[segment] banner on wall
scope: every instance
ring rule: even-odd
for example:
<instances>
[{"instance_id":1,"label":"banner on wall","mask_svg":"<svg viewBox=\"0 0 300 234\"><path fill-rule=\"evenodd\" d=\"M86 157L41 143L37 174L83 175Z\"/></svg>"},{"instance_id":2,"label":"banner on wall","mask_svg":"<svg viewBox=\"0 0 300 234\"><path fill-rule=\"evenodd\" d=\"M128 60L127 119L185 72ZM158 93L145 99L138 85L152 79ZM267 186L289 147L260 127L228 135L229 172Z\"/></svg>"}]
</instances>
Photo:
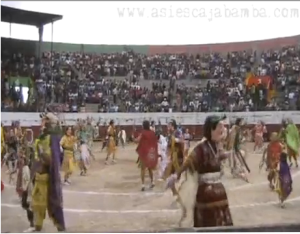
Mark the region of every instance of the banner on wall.
<instances>
[{"instance_id":1,"label":"banner on wall","mask_svg":"<svg viewBox=\"0 0 300 234\"><path fill-rule=\"evenodd\" d=\"M272 78L269 76L256 76L252 73L250 73L252 72L248 73L246 77L245 83L247 86L258 85L261 81L261 83L266 85L269 89L270 85L271 81L272 83Z\"/></svg>"}]
</instances>

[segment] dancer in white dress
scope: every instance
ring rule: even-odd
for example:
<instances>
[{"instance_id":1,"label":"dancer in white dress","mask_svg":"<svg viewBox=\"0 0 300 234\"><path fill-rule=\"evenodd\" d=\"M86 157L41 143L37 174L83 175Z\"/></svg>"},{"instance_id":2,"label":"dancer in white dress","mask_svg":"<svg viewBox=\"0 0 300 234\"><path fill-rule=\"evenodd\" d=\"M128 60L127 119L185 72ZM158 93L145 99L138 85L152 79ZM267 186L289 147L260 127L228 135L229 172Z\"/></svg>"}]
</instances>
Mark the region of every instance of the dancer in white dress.
<instances>
[{"instance_id":1,"label":"dancer in white dress","mask_svg":"<svg viewBox=\"0 0 300 234\"><path fill-rule=\"evenodd\" d=\"M161 134L157 134L158 140L158 153L161 159L159 165L158 176L159 180L162 180L163 175L166 168L168 164L167 149L167 139Z\"/></svg>"}]
</instances>

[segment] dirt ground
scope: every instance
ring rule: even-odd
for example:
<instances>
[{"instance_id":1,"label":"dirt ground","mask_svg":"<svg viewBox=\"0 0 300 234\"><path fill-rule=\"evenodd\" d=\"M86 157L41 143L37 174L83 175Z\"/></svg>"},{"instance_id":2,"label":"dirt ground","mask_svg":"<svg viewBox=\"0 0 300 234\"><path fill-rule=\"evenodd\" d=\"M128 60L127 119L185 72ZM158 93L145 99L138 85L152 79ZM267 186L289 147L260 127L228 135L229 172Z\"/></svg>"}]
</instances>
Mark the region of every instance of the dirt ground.
<instances>
[{"instance_id":1,"label":"dirt ground","mask_svg":"<svg viewBox=\"0 0 300 234\"><path fill-rule=\"evenodd\" d=\"M157 182L154 190L143 192L139 191L141 187L139 171L135 163L137 156L134 150L136 146L128 145L124 149L119 148L117 154L117 164L104 165L105 152L100 152L100 143L95 143L94 150L96 157L86 177L79 176L79 171L75 172L72 178L72 185L63 187L65 220L68 232L97 232L148 231L162 230L177 227L180 213L170 191L165 191L163 182ZM262 155L248 153L247 160L251 170L249 185L239 179L233 179L226 168L223 179L229 198L234 225L239 226L286 223L300 223L299 213L300 207L300 185L299 180L300 170L292 167L292 172L294 180L293 186L294 190L286 204L285 208L280 208L276 194L270 191L266 181L266 171L259 172L258 166ZM28 224L25 211L22 210L13 186L8 185L2 194L1 232L21 232L28 228ZM50 221L46 219L43 232L57 232ZM248 152L252 152L253 144L247 143ZM3 171L2 176L3 181L7 185L7 177Z\"/></svg>"}]
</instances>

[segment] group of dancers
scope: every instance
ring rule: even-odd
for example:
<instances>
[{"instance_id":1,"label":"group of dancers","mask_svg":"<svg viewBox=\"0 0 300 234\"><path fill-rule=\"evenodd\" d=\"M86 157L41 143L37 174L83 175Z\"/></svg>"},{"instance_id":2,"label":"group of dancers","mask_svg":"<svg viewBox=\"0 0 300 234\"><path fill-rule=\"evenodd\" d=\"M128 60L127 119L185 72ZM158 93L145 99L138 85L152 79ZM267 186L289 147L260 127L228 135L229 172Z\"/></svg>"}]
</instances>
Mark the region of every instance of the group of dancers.
<instances>
[{"instance_id":1,"label":"group of dancers","mask_svg":"<svg viewBox=\"0 0 300 234\"><path fill-rule=\"evenodd\" d=\"M136 151L138 155L137 163L140 169L141 187L142 192L146 190L145 181L146 172L149 172L150 182L149 190L155 186L155 170L158 170L158 180L165 181L167 186L176 198L183 212L181 222L186 216L187 212L192 212L194 216L194 227L228 226L233 224L226 192L221 180L225 167L229 166L232 175L249 182L247 175L250 171L242 145L245 140L245 124L242 118L238 118L230 128L226 128L225 123L226 116L211 116L206 118L203 128L203 139L190 149L191 135L188 130L181 127L172 119L168 124L168 134L163 134L161 127L156 127L154 123L147 120L143 121L142 130L133 140L137 145ZM1 151L4 159L1 163L15 162L8 166L10 174L17 174L16 188L21 200L22 207L26 210L30 226L29 230L42 231L46 211L59 232L66 229L64 219L62 203L62 184L71 185L70 179L76 165L80 167L80 175L86 175L91 161L95 157L92 151L93 137L93 128L90 120L80 121L74 128L68 127L63 130L58 127L59 120L54 113L49 112L41 115L41 135L35 140L33 149L26 145L26 141L20 132L20 126L17 126L16 135L12 133L10 141L4 142L7 137L3 136L3 128L1 128ZM289 119L282 123L282 128L279 134L271 133L271 141L264 150L261 167L266 166L270 188L278 193L280 202L282 205L292 191L292 179L288 159L293 160L297 165L297 157L299 153L300 141L298 129ZM107 150L105 163L108 164L111 156L112 163L116 163L116 149L123 130L118 134L113 121L111 121L107 129L107 137L105 143ZM266 130L259 122L254 140L259 148L263 146L263 134ZM65 179L61 182L60 171L62 167Z\"/></svg>"}]
</instances>

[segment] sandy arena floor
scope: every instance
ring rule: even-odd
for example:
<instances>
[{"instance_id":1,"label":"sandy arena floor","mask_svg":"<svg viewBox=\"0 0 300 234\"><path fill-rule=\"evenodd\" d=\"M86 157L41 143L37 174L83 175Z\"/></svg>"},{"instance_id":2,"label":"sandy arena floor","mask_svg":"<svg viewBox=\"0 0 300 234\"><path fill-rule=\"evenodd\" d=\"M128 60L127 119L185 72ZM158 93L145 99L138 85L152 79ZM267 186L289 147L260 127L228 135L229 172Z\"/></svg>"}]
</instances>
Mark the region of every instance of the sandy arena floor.
<instances>
[{"instance_id":1,"label":"sandy arena floor","mask_svg":"<svg viewBox=\"0 0 300 234\"><path fill-rule=\"evenodd\" d=\"M100 152L100 144L96 143L94 147L96 158L86 177L80 177L78 171L72 176L72 186L64 186L64 208L67 232L93 232L148 231L161 230L176 227L181 214L176 205L170 191L164 191L164 183L158 182L152 191L140 192L140 180L139 171L135 163L137 156L134 150L136 146L130 145L123 149L119 148L117 153L118 161L115 165L104 165L105 152ZM251 182L247 184L239 179L233 179L227 171L223 179L228 194L235 226L243 226L282 223L300 223L299 213L300 207L300 185L299 180L300 170L293 168L292 172L294 180L293 191L284 209L279 207L277 195L269 190L266 180L266 172L262 170L259 174L258 166L262 155L256 154L248 154L247 161L252 171L249 177ZM13 186L7 186L1 197L2 205L1 224L2 232L21 232L28 228L26 213L21 208ZM44 232L57 232L51 222L47 219L44 225ZM246 148L252 152L253 145L247 142ZM7 175L2 173L3 181L7 184Z\"/></svg>"}]
</instances>

